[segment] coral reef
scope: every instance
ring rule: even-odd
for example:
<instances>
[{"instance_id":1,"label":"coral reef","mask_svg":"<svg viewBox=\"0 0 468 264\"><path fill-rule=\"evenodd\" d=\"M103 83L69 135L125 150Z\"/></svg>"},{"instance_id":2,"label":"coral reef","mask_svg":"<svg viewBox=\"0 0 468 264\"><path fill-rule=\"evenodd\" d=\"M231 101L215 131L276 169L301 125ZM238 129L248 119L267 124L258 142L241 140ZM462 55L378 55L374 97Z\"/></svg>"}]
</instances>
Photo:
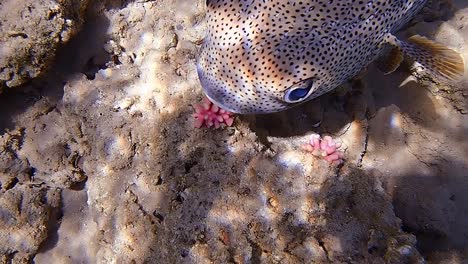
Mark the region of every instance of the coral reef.
<instances>
[{"instance_id":1,"label":"coral reef","mask_svg":"<svg viewBox=\"0 0 468 264\"><path fill-rule=\"evenodd\" d=\"M341 145L342 145L341 141L335 140L330 136L326 136L322 138L319 134L314 134L310 136L310 140L307 144L303 145L303 149L307 151L312 153L315 157L320 157L327 161L335 164L339 164L343 162L344 153L340 149Z\"/></svg>"},{"instance_id":2,"label":"coral reef","mask_svg":"<svg viewBox=\"0 0 468 264\"><path fill-rule=\"evenodd\" d=\"M196 113L192 114L195 119L195 127L200 128L204 126L209 128L211 127L218 128L232 125L234 121L233 113L225 110L212 103L209 99L205 97L202 103L194 106Z\"/></svg>"}]
</instances>

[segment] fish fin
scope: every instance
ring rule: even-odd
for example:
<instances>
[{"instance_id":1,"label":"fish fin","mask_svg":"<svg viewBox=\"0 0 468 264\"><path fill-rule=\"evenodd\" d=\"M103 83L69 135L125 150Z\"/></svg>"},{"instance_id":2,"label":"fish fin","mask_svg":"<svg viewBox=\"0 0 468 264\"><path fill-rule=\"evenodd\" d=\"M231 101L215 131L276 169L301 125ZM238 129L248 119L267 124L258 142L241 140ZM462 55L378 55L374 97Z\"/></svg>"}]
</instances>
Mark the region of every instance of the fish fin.
<instances>
[{"instance_id":1,"label":"fish fin","mask_svg":"<svg viewBox=\"0 0 468 264\"><path fill-rule=\"evenodd\" d=\"M400 65L404 58L404 54L398 46L392 46L383 56L378 59L376 65L378 69L384 73L384 75L387 75L394 72Z\"/></svg>"},{"instance_id":2,"label":"fish fin","mask_svg":"<svg viewBox=\"0 0 468 264\"><path fill-rule=\"evenodd\" d=\"M416 35L409 38L408 41L416 45L422 47L426 51L434 57L428 59L426 63L427 64L432 67L439 73L451 80L454 80L464 75L464 64L463 57L457 52L439 43L430 40L424 37ZM422 64L425 66L424 64L420 62Z\"/></svg>"},{"instance_id":3,"label":"fish fin","mask_svg":"<svg viewBox=\"0 0 468 264\"><path fill-rule=\"evenodd\" d=\"M409 38L407 42L399 40L394 37L390 42L391 44L396 43L402 50L402 51L420 65L421 70L429 72L433 77L440 77L447 80L454 81L464 75L464 64L463 57L457 52L439 43L437 43L419 35L416 35Z\"/></svg>"}]
</instances>

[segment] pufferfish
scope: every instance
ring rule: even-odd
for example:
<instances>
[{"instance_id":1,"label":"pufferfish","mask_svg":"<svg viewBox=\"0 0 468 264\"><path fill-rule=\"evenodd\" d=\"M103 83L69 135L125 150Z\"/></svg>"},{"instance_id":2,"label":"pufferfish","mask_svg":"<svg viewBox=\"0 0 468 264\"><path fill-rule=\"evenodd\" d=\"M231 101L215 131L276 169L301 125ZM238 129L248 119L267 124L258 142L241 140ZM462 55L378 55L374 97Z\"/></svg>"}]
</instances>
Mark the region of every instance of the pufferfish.
<instances>
[{"instance_id":1,"label":"pufferfish","mask_svg":"<svg viewBox=\"0 0 468 264\"><path fill-rule=\"evenodd\" d=\"M394 71L406 55L419 64L419 68L437 77L453 80L464 73L464 63L462 57L456 52L419 35L414 36L404 41L392 35L425 6L426 0L242 0L207 0L207 23L208 31L201 48L197 64L198 75L205 93L209 99L219 106L231 112L242 114L256 114L278 112L313 99L334 89L357 74L378 57L387 56L386 73Z\"/></svg>"}]
</instances>

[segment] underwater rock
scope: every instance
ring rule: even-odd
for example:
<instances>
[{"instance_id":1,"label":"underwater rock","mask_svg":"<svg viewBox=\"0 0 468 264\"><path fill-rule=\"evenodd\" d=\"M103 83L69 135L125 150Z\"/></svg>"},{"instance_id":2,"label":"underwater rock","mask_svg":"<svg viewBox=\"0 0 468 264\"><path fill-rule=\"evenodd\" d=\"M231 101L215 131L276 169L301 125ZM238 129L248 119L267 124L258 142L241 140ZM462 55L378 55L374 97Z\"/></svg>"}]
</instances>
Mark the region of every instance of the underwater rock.
<instances>
[{"instance_id":1,"label":"underwater rock","mask_svg":"<svg viewBox=\"0 0 468 264\"><path fill-rule=\"evenodd\" d=\"M13 0L7 0L0 3L0 15L1 19L0 28L0 93L5 87L9 88L21 85L29 80L38 76L46 70L54 56L55 52L59 45L68 42L83 22L83 18L84 12L89 0L66 0L62 1L42 0L38 1L34 0L19 1Z\"/></svg>"},{"instance_id":2,"label":"underwater rock","mask_svg":"<svg viewBox=\"0 0 468 264\"><path fill-rule=\"evenodd\" d=\"M58 209L60 205L60 193L59 189L48 188L40 185L21 185L21 186L2 192L0 196L0 261L3 263L30 263L32 256L37 252L40 247L42 242L49 236L48 232L52 222L51 217L58 216Z\"/></svg>"}]
</instances>

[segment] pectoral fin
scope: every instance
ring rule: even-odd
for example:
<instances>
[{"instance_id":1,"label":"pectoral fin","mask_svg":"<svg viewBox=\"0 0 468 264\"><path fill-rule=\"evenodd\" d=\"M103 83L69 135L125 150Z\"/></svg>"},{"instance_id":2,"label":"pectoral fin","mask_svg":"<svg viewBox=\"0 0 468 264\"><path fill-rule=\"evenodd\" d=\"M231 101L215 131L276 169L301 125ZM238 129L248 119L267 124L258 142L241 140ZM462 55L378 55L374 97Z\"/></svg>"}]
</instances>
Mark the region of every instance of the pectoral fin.
<instances>
[{"instance_id":1,"label":"pectoral fin","mask_svg":"<svg viewBox=\"0 0 468 264\"><path fill-rule=\"evenodd\" d=\"M394 72L400 65L404 58L404 55L400 48L396 46L392 46L377 60L376 64L378 69L384 73L384 75L387 75Z\"/></svg>"},{"instance_id":2,"label":"pectoral fin","mask_svg":"<svg viewBox=\"0 0 468 264\"><path fill-rule=\"evenodd\" d=\"M464 75L464 63L463 58L459 53L440 44L418 35L413 36L408 39L408 42L402 41L391 35L387 39L389 43L402 50L404 54L408 55L410 57L416 62L420 64L423 69L428 71L433 77L447 79L453 81Z\"/></svg>"}]
</instances>

